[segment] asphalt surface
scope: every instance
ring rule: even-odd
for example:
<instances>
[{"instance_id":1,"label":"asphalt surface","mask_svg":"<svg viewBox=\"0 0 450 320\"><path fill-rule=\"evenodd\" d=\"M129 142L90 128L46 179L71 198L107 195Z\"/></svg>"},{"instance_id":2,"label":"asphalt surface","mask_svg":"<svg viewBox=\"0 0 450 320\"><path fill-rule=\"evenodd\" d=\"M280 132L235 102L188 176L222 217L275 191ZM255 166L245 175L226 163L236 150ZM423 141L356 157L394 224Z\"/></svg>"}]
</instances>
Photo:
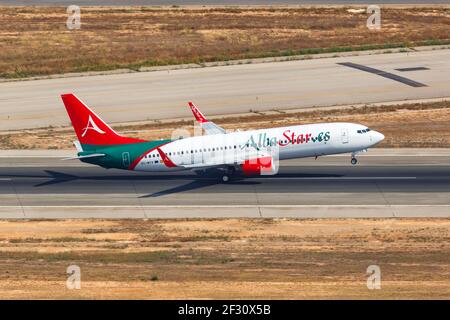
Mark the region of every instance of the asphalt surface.
<instances>
[{"instance_id":1,"label":"asphalt surface","mask_svg":"<svg viewBox=\"0 0 450 320\"><path fill-rule=\"evenodd\" d=\"M0 218L105 218L226 217L238 216L247 217L299 217L303 218L324 217L450 217L450 156L429 154L421 156L361 156L359 165L351 166L346 156L325 157L318 160L304 159L283 162L278 176L263 176L243 179L239 178L226 184L220 182L214 174L199 176L189 172L163 174L159 173L143 173L101 169L93 166L81 165L77 162L58 167L53 165L60 158L0 158Z\"/></svg>"},{"instance_id":2,"label":"asphalt surface","mask_svg":"<svg viewBox=\"0 0 450 320\"><path fill-rule=\"evenodd\" d=\"M450 49L425 51L292 61L250 64L177 70L130 73L109 75L65 78L0 83L0 130L4 131L17 129L67 125L71 125L60 98L61 93L74 92L109 123L191 117L188 101L194 101L206 116L245 113L250 111L297 108L406 100L450 97ZM395 69L412 68L413 71L403 72ZM414 87L410 83L419 83L424 86ZM360 68L349 67L349 63ZM378 70L373 73L366 70Z\"/></svg>"}]
</instances>

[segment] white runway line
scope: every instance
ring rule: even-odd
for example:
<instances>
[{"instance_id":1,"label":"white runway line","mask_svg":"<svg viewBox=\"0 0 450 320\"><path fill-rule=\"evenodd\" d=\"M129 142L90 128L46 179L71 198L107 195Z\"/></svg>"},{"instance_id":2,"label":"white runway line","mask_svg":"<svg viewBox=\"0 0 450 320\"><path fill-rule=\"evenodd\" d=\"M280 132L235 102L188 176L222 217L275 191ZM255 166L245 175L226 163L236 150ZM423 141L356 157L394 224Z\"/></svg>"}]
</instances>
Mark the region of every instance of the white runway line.
<instances>
[{"instance_id":1,"label":"white runway line","mask_svg":"<svg viewBox=\"0 0 450 320\"><path fill-rule=\"evenodd\" d=\"M281 180L293 180L291 179L300 180L413 180L418 178L416 177L274 177L274 179ZM269 176L260 176L263 177L271 177Z\"/></svg>"},{"instance_id":2,"label":"white runway line","mask_svg":"<svg viewBox=\"0 0 450 320\"><path fill-rule=\"evenodd\" d=\"M0 178L0 181L10 181L13 179L4 178Z\"/></svg>"},{"instance_id":3,"label":"white runway line","mask_svg":"<svg viewBox=\"0 0 450 320\"><path fill-rule=\"evenodd\" d=\"M423 205L419 204L415 205L401 204L397 205L379 204L381 205L349 204L348 205L343 204L339 205L145 205L141 206L135 205L76 205L72 206L68 205L56 205L54 206L50 205L42 206L44 205L18 206L0 206L0 209L11 209L15 208L34 209L41 209L45 208L52 209L61 209L65 208L70 209L81 209L92 208L109 209L113 208L126 209L156 209L160 208L175 209L197 209L212 208L210 209L219 208L335 208L400 208L450 208L450 204L436 205Z\"/></svg>"}]
</instances>

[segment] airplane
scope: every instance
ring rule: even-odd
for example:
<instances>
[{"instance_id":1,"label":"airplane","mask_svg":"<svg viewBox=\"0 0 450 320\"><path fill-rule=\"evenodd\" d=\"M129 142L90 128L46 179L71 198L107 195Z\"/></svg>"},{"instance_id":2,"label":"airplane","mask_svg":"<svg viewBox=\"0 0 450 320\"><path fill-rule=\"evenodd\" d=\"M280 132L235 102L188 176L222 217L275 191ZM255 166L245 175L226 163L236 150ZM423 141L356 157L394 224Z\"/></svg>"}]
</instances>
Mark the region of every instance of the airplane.
<instances>
[{"instance_id":1,"label":"airplane","mask_svg":"<svg viewBox=\"0 0 450 320\"><path fill-rule=\"evenodd\" d=\"M279 160L322 156L347 153L351 153L351 164L357 165L357 153L363 152L384 140L384 135L361 124L347 123L322 123L243 131L229 132L206 118L193 103L189 101L189 106L196 120L204 132L203 135L184 138L149 141L123 136L117 133L85 104L72 93L61 95L64 104L78 139L74 143L78 152L76 157L68 158L103 167L148 172L166 172L182 170L190 170L200 173L212 168L220 170L222 182L227 182L231 178L239 176L273 175L278 172Z\"/></svg>"}]
</instances>

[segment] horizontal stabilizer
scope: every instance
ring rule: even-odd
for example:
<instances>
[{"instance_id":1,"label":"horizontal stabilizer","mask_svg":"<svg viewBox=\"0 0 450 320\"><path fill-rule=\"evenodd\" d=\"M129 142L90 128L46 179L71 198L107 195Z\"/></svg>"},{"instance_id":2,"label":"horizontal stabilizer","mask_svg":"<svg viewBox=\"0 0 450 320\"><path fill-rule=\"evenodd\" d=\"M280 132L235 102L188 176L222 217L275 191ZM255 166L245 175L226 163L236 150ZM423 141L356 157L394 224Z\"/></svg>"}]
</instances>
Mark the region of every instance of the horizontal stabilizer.
<instances>
[{"instance_id":1,"label":"horizontal stabilizer","mask_svg":"<svg viewBox=\"0 0 450 320\"><path fill-rule=\"evenodd\" d=\"M102 154L98 153L97 154L81 155L83 156L72 157L61 159L64 160L79 160L89 158L103 157L107 155L106 154Z\"/></svg>"},{"instance_id":2,"label":"horizontal stabilizer","mask_svg":"<svg viewBox=\"0 0 450 320\"><path fill-rule=\"evenodd\" d=\"M82 152L84 151L82 147L80 142L77 140L78 141L74 141L73 143L76 148L78 152Z\"/></svg>"}]
</instances>

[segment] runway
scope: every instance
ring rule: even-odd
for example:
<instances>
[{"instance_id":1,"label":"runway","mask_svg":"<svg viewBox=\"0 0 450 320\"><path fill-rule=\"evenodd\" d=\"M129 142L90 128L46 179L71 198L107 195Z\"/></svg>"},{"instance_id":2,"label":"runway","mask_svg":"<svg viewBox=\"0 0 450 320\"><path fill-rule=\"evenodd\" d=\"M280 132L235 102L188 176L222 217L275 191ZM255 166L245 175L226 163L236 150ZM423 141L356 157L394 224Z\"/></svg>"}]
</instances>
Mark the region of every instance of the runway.
<instances>
[{"instance_id":1,"label":"runway","mask_svg":"<svg viewBox=\"0 0 450 320\"><path fill-rule=\"evenodd\" d=\"M164 174L158 173L143 173L104 169L73 163L57 166L52 165L60 161L58 157L41 158L31 157L24 158L0 157L0 218L176 218L199 217L207 218L230 217L297 217L301 218L330 217L450 217L450 151L417 153L382 150L371 155L361 156L359 166L350 166L347 156L322 157L317 160L304 159L282 162L278 176L264 176L240 179L224 184L214 175L198 176L190 172Z\"/></svg>"},{"instance_id":2,"label":"runway","mask_svg":"<svg viewBox=\"0 0 450 320\"><path fill-rule=\"evenodd\" d=\"M192 117L187 102L194 101L207 116L245 113L255 111L364 103L450 97L450 49L360 56L250 64L165 71L143 72L97 76L92 76L0 83L0 127L2 131L51 126L69 126L69 121L60 98L61 93L74 92L106 120L110 123Z\"/></svg>"}]
</instances>

